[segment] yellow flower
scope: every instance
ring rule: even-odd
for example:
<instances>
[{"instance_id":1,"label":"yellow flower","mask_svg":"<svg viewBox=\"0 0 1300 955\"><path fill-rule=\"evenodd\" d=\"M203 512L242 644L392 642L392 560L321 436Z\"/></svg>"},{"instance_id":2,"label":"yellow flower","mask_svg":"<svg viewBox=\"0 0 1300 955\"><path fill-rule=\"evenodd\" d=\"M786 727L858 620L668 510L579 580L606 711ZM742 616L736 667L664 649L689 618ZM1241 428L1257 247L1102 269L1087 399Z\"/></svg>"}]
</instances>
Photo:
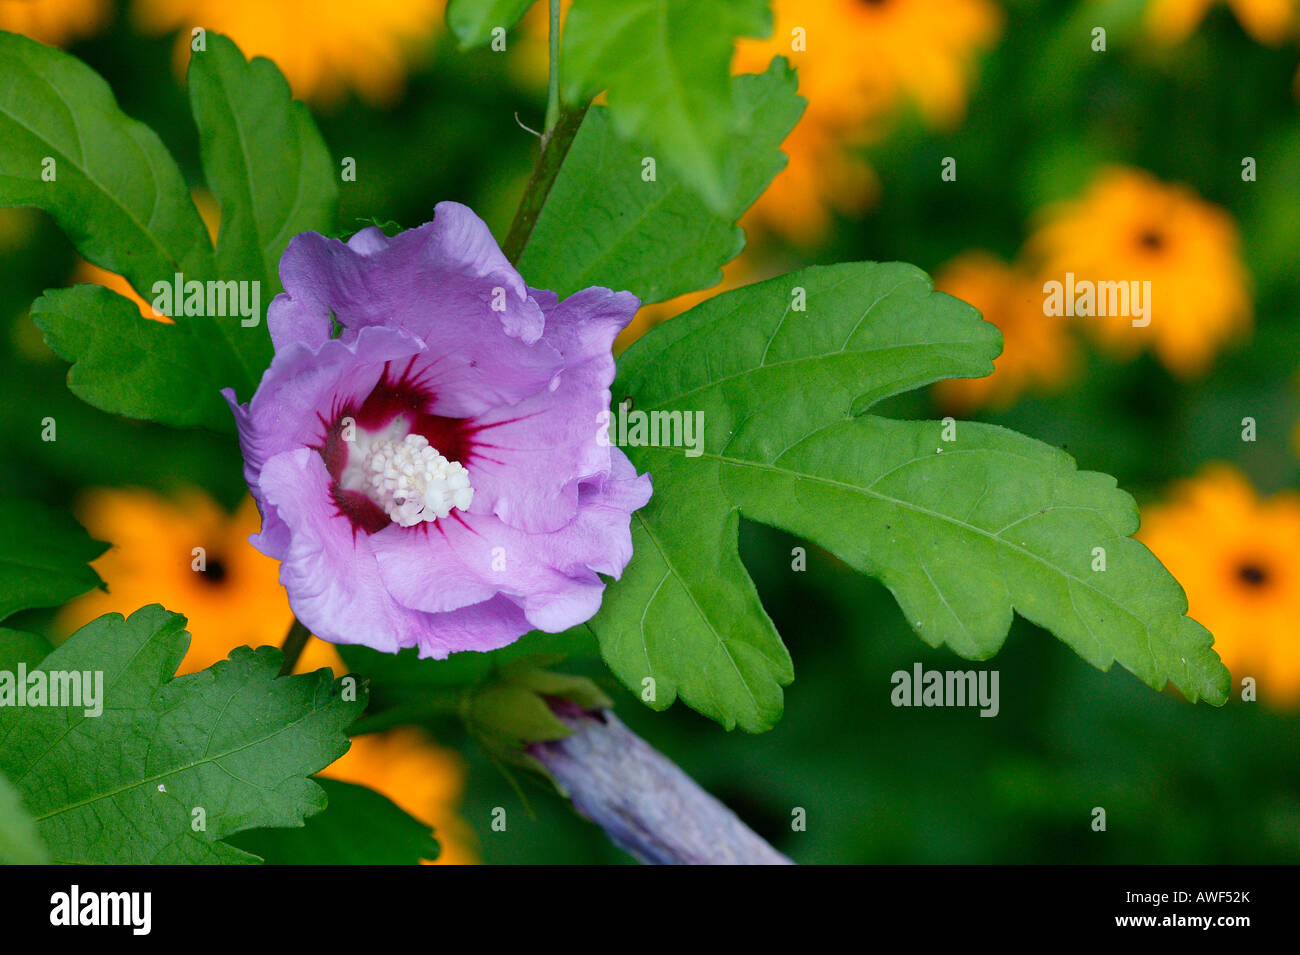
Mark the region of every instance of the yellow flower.
<instances>
[{"instance_id":1,"label":"yellow flower","mask_svg":"<svg viewBox=\"0 0 1300 955\"><path fill-rule=\"evenodd\" d=\"M78 505L78 516L93 536L113 544L93 565L108 585L108 592L94 591L68 604L58 618L58 628L67 633L109 611L127 615L145 604L159 603L186 616L192 644L178 672L195 672L227 657L230 650L238 646L279 645L293 620L287 598L278 581L278 563L253 549L247 538L259 530L260 522L253 500L247 497L236 513L230 516L209 497L193 489L171 499L145 489L95 489L88 492ZM347 672L332 645L312 639L299 662L298 673L328 667L340 675Z\"/></svg>"},{"instance_id":2,"label":"yellow flower","mask_svg":"<svg viewBox=\"0 0 1300 955\"><path fill-rule=\"evenodd\" d=\"M65 634L110 611L127 615L142 606L156 602L187 617L192 641L178 673L193 673L227 657L236 646L280 645L293 617L278 576L278 563L255 550L247 541L261 524L251 496L231 516L203 493L191 489L172 499L144 489L98 489L88 492L78 505L78 516L92 535L113 545L93 566L108 585L108 592L94 591L66 605L55 624ZM454 812L463 790L465 772L458 754L438 747L414 730L401 729L355 739L348 753L320 774L372 787L438 832L446 863L474 861L468 829ZM348 671L332 644L311 638L294 669L302 674L329 667L339 677Z\"/></svg>"},{"instance_id":3,"label":"yellow flower","mask_svg":"<svg viewBox=\"0 0 1300 955\"><path fill-rule=\"evenodd\" d=\"M764 40L741 39L734 62L737 72L761 72L774 55L785 55L799 71L800 92L809 99L812 116L842 128L877 120L909 100L917 106L928 125L941 128L951 127L963 119L969 83L977 51L992 45L1001 31L1001 9L987 0L775 0L774 9L775 28L771 38Z\"/></svg>"},{"instance_id":4,"label":"yellow flower","mask_svg":"<svg viewBox=\"0 0 1300 955\"><path fill-rule=\"evenodd\" d=\"M967 252L940 268L935 279L935 287L979 308L985 320L999 327L1004 337L1004 350L996 360L993 375L975 379L947 379L936 384L936 393L943 406L962 413L981 406L1008 407L1025 391L1047 391L1063 387L1074 368L1077 350L1062 318L1044 315L1042 288L1017 267L1007 265L985 251Z\"/></svg>"},{"instance_id":5,"label":"yellow flower","mask_svg":"<svg viewBox=\"0 0 1300 955\"><path fill-rule=\"evenodd\" d=\"M348 752L319 775L363 785L383 793L402 809L434 830L442 851L436 862L444 865L476 864L478 860L473 849L474 837L469 827L457 811L463 796L466 770L459 753L435 745L422 731L412 728L398 728L381 733L355 737Z\"/></svg>"},{"instance_id":6,"label":"yellow flower","mask_svg":"<svg viewBox=\"0 0 1300 955\"><path fill-rule=\"evenodd\" d=\"M1276 47L1297 31L1297 3L1293 0L1224 0L1245 31L1261 43ZM1200 24L1216 0L1151 0L1147 7L1145 18L1147 31L1162 43L1173 44L1185 40Z\"/></svg>"},{"instance_id":7,"label":"yellow flower","mask_svg":"<svg viewBox=\"0 0 1300 955\"><path fill-rule=\"evenodd\" d=\"M96 34L109 22L111 10L108 0L0 0L0 30L22 34L49 45L64 46L75 40Z\"/></svg>"},{"instance_id":8,"label":"yellow flower","mask_svg":"<svg viewBox=\"0 0 1300 955\"><path fill-rule=\"evenodd\" d=\"M398 97L411 63L431 48L433 39L441 32L446 0L392 0L367 4L344 0L134 0L134 18L143 31L163 34L177 29L176 62L179 73L189 61L192 28L230 35L247 57L262 55L274 61L289 81L296 97L321 105L334 105L351 89L372 104L384 104Z\"/></svg>"},{"instance_id":9,"label":"yellow flower","mask_svg":"<svg viewBox=\"0 0 1300 955\"><path fill-rule=\"evenodd\" d=\"M740 221L740 225L749 233L756 228L783 236L792 242L805 246L814 245L827 234L835 212L847 217L860 217L874 205L880 193L880 182L872 166L853 150L852 137L845 133L839 133L812 117L805 117L794 128L781 146L789 161Z\"/></svg>"},{"instance_id":10,"label":"yellow flower","mask_svg":"<svg viewBox=\"0 0 1300 955\"><path fill-rule=\"evenodd\" d=\"M986 0L778 0L774 4L775 29L769 40L740 39L733 63L736 73L762 72L774 56L785 55L798 70L799 92L809 101L804 116L784 145L791 161L755 205L746 220L802 244L810 244L825 234L833 211L858 217L874 202L880 187L873 169L853 150L882 137L905 103L914 103L927 125L947 130L963 120L975 55L995 41L1001 30L1001 9Z\"/></svg>"},{"instance_id":11,"label":"yellow flower","mask_svg":"<svg viewBox=\"0 0 1300 955\"><path fill-rule=\"evenodd\" d=\"M1108 349L1127 358L1143 347L1151 347L1165 366L1182 378L1203 374L1222 345L1250 332L1252 309L1248 277L1241 260L1238 228L1225 210L1202 200L1186 187L1164 184L1142 170L1114 167L1103 170L1081 198L1060 203L1046 210L1045 220L1025 246L1042 279L1068 286L1070 273L1076 290L1082 283L1150 281L1150 295L1141 295L1148 312L1142 317L1131 299L1128 314L1081 316L1076 319Z\"/></svg>"},{"instance_id":12,"label":"yellow flower","mask_svg":"<svg viewBox=\"0 0 1300 955\"><path fill-rule=\"evenodd\" d=\"M1295 640L1300 616L1300 495L1288 491L1262 501L1246 478L1230 465L1218 464L1175 486L1167 502L1144 508L1139 537L1186 588L1191 615L1214 633L1215 648L1237 682L1248 676L1255 678L1260 701L1279 707L1300 702L1300 647Z\"/></svg>"}]
</instances>

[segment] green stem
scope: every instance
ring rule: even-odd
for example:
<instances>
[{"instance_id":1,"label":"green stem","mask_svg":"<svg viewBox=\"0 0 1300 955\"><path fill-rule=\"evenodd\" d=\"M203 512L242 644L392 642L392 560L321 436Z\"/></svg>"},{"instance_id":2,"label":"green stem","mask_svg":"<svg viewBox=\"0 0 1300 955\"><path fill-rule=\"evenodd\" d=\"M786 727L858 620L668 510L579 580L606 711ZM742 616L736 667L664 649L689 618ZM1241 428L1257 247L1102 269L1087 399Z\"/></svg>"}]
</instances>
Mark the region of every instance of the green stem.
<instances>
[{"instance_id":1,"label":"green stem","mask_svg":"<svg viewBox=\"0 0 1300 955\"><path fill-rule=\"evenodd\" d=\"M560 114L559 79L560 47L560 0L549 0L549 58L548 104L545 119L544 134L548 136L555 127Z\"/></svg>"},{"instance_id":2,"label":"green stem","mask_svg":"<svg viewBox=\"0 0 1300 955\"><path fill-rule=\"evenodd\" d=\"M281 677L291 674L304 648L311 637L310 631L295 617L285 637L282 645L283 663L280 672Z\"/></svg>"},{"instance_id":3,"label":"green stem","mask_svg":"<svg viewBox=\"0 0 1300 955\"><path fill-rule=\"evenodd\" d=\"M588 104L577 107L562 107L555 125L544 137L541 151L502 249L511 264L517 263L526 245L567 153L587 112Z\"/></svg>"}]
</instances>

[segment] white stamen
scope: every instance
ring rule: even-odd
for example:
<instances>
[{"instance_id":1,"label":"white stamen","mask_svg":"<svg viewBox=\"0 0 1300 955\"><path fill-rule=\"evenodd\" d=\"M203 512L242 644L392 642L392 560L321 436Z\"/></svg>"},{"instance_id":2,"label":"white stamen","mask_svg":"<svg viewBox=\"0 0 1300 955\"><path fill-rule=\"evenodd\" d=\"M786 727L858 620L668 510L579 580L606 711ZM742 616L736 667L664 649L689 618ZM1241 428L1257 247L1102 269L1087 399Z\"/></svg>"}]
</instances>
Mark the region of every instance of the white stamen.
<instances>
[{"instance_id":1,"label":"white stamen","mask_svg":"<svg viewBox=\"0 0 1300 955\"><path fill-rule=\"evenodd\" d=\"M475 492L470 484L468 471L458 462L448 460L421 435L411 433L398 440L378 436L373 440L358 441L351 447L344 483L367 494L399 525L409 527L447 517L453 508L468 510Z\"/></svg>"}]
</instances>

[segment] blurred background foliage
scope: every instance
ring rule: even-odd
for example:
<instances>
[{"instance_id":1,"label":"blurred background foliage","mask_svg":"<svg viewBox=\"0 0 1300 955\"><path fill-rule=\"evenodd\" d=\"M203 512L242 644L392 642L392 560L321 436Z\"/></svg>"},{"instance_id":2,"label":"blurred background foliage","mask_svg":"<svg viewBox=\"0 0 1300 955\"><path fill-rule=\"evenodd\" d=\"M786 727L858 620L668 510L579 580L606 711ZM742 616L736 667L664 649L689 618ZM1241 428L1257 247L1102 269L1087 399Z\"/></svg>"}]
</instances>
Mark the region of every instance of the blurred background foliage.
<instances>
[{"instance_id":1,"label":"blurred background foliage","mask_svg":"<svg viewBox=\"0 0 1300 955\"><path fill-rule=\"evenodd\" d=\"M1143 505L1144 538L1187 587L1193 614L1213 630L1234 678L1234 698L1220 711L1150 691L1126 672L1097 673L1050 636L1019 620L993 666L1001 672L1001 713L982 720L975 710L892 708L890 675L898 669L968 667L914 637L887 591L815 550L803 572L792 570L793 539L746 523L743 554L797 665L782 723L761 737L727 733L681 706L653 715L617 685L596 659L567 661L563 668L599 677L629 723L799 862L1300 862L1300 501L1295 497L1300 356L1300 124L1297 120L1300 9L1288 0L776 0L773 38L741 42L736 71L757 72L777 53L792 59L810 108L786 144L792 162L744 220L750 245L725 271L724 289L816 262L901 259L921 266L1003 328L1007 348L993 377L893 399L888 415L979 417L1064 447L1087 469L1111 472ZM201 181L196 138L180 79L192 25L230 34L247 53L272 56L312 107L334 158L355 157L358 179L342 185L340 229L369 218L416 226L445 198L470 204L503 236L532 164L545 105L545 23L538 5L510 35L506 50L459 51L445 26L442 0L283 2L244 0L0 0L0 25L70 49L106 77L126 112L157 129L193 183ZM233 437L175 431L105 415L73 398L26 310L45 287L113 279L89 270L51 221L30 210L0 210L0 444L0 489L73 507L91 532L116 545L96 565L110 587L57 613L27 613L15 625L61 637L98 614L157 601L190 617L194 643L186 669L201 668L240 643L279 643L290 618L273 566L244 543L255 529ZM542 786L515 785L448 720L364 737L329 773L374 787L437 829L446 862L626 862L598 831ZM1080 276L1153 280L1152 326L1043 316L1041 282L1067 268ZM643 309L627 338L676 314L718 288ZM314 642L302 666L345 668L331 647ZM207 570L191 572L194 546L206 547ZM507 808L507 831L491 829L493 807ZM790 830L795 807L807 810L807 831ZM1107 832L1090 828L1096 806L1107 810ZM1254 679L1258 700L1242 702L1242 679ZM57 441L41 440L44 418L56 420Z\"/></svg>"}]
</instances>

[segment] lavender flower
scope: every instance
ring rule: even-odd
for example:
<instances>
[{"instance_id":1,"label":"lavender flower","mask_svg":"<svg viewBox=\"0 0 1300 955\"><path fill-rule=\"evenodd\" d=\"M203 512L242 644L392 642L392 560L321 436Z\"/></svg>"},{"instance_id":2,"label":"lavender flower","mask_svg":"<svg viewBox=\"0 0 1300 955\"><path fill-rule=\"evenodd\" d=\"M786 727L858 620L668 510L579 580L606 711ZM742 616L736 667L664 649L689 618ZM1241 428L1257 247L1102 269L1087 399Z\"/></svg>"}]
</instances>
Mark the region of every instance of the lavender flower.
<instances>
[{"instance_id":1,"label":"lavender flower","mask_svg":"<svg viewBox=\"0 0 1300 955\"><path fill-rule=\"evenodd\" d=\"M431 222L390 238L373 226L344 242L308 232L293 238L279 266L286 291L267 310L275 356L248 406L224 392L237 420L247 480L262 513L262 531L250 539L259 550L281 562L281 579L295 614L314 634L335 643L360 643L386 652L416 646L423 657L505 646L533 628L556 633L588 620L598 610L605 586L600 574L618 578L631 556L630 513L648 502L652 487L619 450L597 440L599 412L608 409L614 366L610 345L640 304L632 294L589 287L560 302L553 293L529 288L501 252L483 222L464 206L443 202Z\"/></svg>"}]
</instances>

